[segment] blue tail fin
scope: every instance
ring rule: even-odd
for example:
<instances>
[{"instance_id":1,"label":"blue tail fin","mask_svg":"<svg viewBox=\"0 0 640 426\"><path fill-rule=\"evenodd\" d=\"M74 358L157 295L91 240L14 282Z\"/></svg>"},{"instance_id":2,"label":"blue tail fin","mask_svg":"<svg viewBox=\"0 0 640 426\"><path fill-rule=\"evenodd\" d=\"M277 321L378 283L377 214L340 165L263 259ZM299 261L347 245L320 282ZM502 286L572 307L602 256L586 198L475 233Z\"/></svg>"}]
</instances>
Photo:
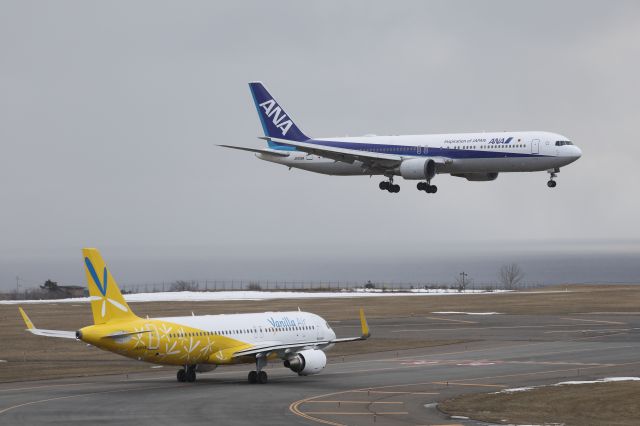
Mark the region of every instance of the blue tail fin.
<instances>
[{"instance_id":1,"label":"blue tail fin","mask_svg":"<svg viewBox=\"0 0 640 426\"><path fill-rule=\"evenodd\" d=\"M296 125L291 118L269 93L262 83L258 82L251 82L249 85L263 129L266 136L275 138L284 139L301 142L309 139ZM269 147L277 149L295 149L269 141Z\"/></svg>"}]
</instances>

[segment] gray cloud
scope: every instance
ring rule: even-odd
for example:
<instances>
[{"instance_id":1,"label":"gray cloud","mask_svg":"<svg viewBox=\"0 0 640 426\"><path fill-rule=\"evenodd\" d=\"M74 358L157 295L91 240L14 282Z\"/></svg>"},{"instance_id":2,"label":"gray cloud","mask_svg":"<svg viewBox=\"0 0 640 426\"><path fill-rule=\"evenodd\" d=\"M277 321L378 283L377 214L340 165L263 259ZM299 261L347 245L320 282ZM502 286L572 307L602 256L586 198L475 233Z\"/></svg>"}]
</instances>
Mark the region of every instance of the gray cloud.
<instances>
[{"instance_id":1,"label":"gray cloud","mask_svg":"<svg viewBox=\"0 0 640 426\"><path fill-rule=\"evenodd\" d=\"M529 255L552 260L586 256L592 268L573 267L556 275L558 280L601 278L600 270L612 270L610 280L633 279L639 246L636 158L640 155L634 132L640 108L637 78L640 73L640 6L635 2L406 2L400 3L332 2L310 5L298 2L174 3L152 2L107 3L14 1L0 5L0 145L0 285L10 286L17 274L40 280L54 274L61 280L82 280L79 248L97 245L123 266L115 275L142 281L189 275L201 277L266 276L277 278L397 277L449 276L450 270L474 263L488 277L507 257L526 262ZM557 190L548 190L544 173L503 175L491 183L473 183L440 175L438 196L426 197L408 181L396 197L377 190L377 179L328 177L295 171L215 147L216 142L259 146L260 127L245 83L262 79L306 132L316 136L510 130L551 130L568 136L585 151L582 159L561 172ZM540 260L530 272L532 279L555 280ZM630 259L623 268L601 266L618 256Z\"/></svg>"}]
</instances>

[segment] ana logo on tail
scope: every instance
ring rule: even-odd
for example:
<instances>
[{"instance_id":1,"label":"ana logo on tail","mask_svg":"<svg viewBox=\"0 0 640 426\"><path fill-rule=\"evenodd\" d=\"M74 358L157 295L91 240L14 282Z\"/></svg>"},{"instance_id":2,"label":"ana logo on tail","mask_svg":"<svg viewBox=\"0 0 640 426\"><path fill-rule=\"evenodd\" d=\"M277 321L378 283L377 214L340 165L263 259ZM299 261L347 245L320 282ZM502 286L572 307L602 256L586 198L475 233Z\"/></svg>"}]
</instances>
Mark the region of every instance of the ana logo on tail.
<instances>
[{"instance_id":1,"label":"ana logo on tail","mask_svg":"<svg viewBox=\"0 0 640 426\"><path fill-rule=\"evenodd\" d=\"M281 130L283 136L285 136L288 130L292 127L293 123L279 105L272 99L264 102L258 105L263 108L267 117L271 118L274 125Z\"/></svg>"},{"instance_id":2,"label":"ana logo on tail","mask_svg":"<svg viewBox=\"0 0 640 426\"><path fill-rule=\"evenodd\" d=\"M92 301L102 300L101 314L104 319L106 312L106 303L107 301L114 306L124 312L128 312L128 309L120 303L110 298L106 297L108 282L108 272L106 267L104 268L103 273L103 281L101 282L93 265L89 258L85 256L85 263L94 283L103 297L93 296L89 298Z\"/></svg>"}]
</instances>

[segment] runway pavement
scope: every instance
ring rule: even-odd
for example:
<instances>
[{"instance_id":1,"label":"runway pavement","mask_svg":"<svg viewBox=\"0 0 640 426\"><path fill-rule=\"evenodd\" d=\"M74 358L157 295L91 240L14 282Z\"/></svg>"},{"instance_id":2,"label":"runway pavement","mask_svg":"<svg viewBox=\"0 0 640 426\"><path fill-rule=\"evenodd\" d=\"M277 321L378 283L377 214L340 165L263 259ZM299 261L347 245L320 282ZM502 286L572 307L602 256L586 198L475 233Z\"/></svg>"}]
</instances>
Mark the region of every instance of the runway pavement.
<instances>
[{"instance_id":1,"label":"runway pavement","mask_svg":"<svg viewBox=\"0 0 640 426\"><path fill-rule=\"evenodd\" d=\"M270 381L267 385L249 384L245 381L250 365L223 368L199 375L197 383L177 383L174 368L150 368L148 373L8 383L0 384L0 425L59 423L64 424L178 424L271 425L294 424L365 425L377 424L406 425L477 424L469 420L449 418L436 409L436 402L464 393L473 392L494 392L505 388L556 383L563 380L640 375L640 314L593 313L559 316L432 314L428 316L369 320L374 336L437 339L466 339L468 343L436 347L394 351L330 359L324 373L300 378L279 364L270 364L268 370ZM354 335L360 326L355 322L332 323L339 336Z\"/></svg>"}]
</instances>

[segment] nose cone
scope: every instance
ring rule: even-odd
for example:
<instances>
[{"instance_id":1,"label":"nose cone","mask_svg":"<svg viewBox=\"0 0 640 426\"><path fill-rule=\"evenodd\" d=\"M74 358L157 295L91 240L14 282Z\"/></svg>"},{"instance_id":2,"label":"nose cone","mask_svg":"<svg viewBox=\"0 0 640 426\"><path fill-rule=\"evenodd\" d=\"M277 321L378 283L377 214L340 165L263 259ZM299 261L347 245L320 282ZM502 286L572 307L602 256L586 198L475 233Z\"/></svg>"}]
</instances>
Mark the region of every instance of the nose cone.
<instances>
[{"instance_id":1,"label":"nose cone","mask_svg":"<svg viewBox=\"0 0 640 426\"><path fill-rule=\"evenodd\" d=\"M572 148L573 148L572 157L574 161L578 159L582 156L582 152L581 149L574 145Z\"/></svg>"}]
</instances>

